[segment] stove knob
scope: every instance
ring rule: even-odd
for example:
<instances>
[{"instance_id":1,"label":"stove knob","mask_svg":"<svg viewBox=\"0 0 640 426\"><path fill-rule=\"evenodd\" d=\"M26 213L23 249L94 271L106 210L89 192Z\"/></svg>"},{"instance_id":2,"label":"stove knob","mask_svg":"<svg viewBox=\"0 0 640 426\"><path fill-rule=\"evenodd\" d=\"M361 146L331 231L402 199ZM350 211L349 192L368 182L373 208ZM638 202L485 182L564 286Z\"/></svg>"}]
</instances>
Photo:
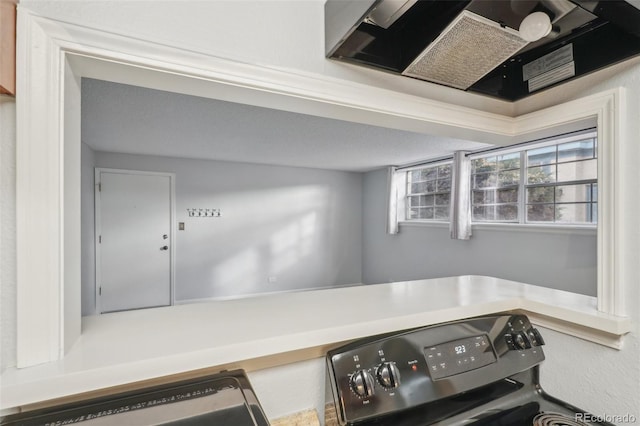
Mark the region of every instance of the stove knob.
<instances>
[{"instance_id":1,"label":"stove knob","mask_svg":"<svg viewBox=\"0 0 640 426\"><path fill-rule=\"evenodd\" d=\"M509 334L505 334L504 338L507 345L510 350L514 350L517 349L516 345L514 341L514 334L507 333Z\"/></svg>"},{"instance_id":2,"label":"stove knob","mask_svg":"<svg viewBox=\"0 0 640 426\"><path fill-rule=\"evenodd\" d=\"M544 339L542 337L539 331L535 328L530 328L527 332L529 339L531 342L533 346L540 346L545 345Z\"/></svg>"},{"instance_id":3,"label":"stove knob","mask_svg":"<svg viewBox=\"0 0 640 426\"><path fill-rule=\"evenodd\" d=\"M372 375L368 371L364 370L359 370L353 374L350 380L350 384L354 392L359 396L367 398L372 396L374 393L374 379Z\"/></svg>"},{"instance_id":4,"label":"stove knob","mask_svg":"<svg viewBox=\"0 0 640 426\"><path fill-rule=\"evenodd\" d=\"M400 384L400 372L395 362L383 362L377 369L376 374L378 382L386 389L390 389L397 388Z\"/></svg>"},{"instance_id":5,"label":"stove knob","mask_svg":"<svg viewBox=\"0 0 640 426\"><path fill-rule=\"evenodd\" d=\"M517 349L527 349L531 347L530 341L529 340L527 336L524 332L513 333L513 340Z\"/></svg>"}]
</instances>

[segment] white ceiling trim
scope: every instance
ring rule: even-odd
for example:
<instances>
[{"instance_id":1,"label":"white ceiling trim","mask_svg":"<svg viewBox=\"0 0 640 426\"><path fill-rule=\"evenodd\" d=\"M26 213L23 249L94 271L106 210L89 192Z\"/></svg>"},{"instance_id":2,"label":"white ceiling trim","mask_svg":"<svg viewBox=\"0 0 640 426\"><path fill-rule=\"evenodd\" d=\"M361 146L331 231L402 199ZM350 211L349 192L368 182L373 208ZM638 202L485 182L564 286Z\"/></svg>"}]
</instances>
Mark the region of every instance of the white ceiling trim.
<instances>
[{"instance_id":1,"label":"white ceiling trim","mask_svg":"<svg viewBox=\"0 0 640 426\"><path fill-rule=\"evenodd\" d=\"M258 106L428 134L502 145L510 143L513 132L511 117L424 98L308 72L270 68L213 57L185 49L181 49L70 24L33 16L38 25L65 51L76 56L72 63L82 76L103 80ZM456 89L450 89L455 95L460 95Z\"/></svg>"}]
</instances>

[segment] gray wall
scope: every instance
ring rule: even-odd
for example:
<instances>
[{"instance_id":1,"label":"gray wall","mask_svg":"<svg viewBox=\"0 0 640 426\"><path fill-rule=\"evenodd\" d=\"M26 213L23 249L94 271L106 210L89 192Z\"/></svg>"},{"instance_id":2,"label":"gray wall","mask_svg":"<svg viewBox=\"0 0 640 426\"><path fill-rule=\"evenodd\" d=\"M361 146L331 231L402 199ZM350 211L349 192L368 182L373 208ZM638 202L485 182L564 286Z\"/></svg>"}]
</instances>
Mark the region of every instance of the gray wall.
<instances>
[{"instance_id":1,"label":"gray wall","mask_svg":"<svg viewBox=\"0 0 640 426\"><path fill-rule=\"evenodd\" d=\"M367 284L459 275L486 275L596 296L596 236L580 232L529 230L482 230L474 229L472 238L468 241L450 239L448 227L402 227L397 235L385 234L386 213L385 206L386 182L387 170L368 172L364 177L363 188L363 282Z\"/></svg>"},{"instance_id":2,"label":"gray wall","mask_svg":"<svg viewBox=\"0 0 640 426\"><path fill-rule=\"evenodd\" d=\"M95 165L99 167L176 173L176 222L185 222L185 231L176 231L176 301L353 284L361 284L362 175L357 173L237 163L95 152ZM187 208L219 208L223 214L220 218L188 217ZM83 281L84 293L92 295L94 280ZM92 302L89 307L82 311L87 312L94 308ZM269 282L269 277L275 277L276 282ZM88 303L88 298L83 297L83 303Z\"/></svg>"},{"instance_id":3,"label":"gray wall","mask_svg":"<svg viewBox=\"0 0 640 426\"><path fill-rule=\"evenodd\" d=\"M81 249L82 253L81 266L81 278L83 285L81 295L82 315L89 315L95 313L95 217L94 182L95 152L87 145L83 143L81 145Z\"/></svg>"}]
</instances>

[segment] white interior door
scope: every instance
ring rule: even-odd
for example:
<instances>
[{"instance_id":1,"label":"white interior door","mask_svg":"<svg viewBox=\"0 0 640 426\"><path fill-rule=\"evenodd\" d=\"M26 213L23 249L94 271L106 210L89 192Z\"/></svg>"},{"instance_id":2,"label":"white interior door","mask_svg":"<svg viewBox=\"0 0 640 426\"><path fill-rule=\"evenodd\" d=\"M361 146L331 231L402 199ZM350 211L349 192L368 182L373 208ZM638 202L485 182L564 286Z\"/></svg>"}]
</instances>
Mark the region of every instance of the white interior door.
<instances>
[{"instance_id":1,"label":"white interior door","mask_svg":"<svg viewBox=\"0 0 640 426\"><path fill-rule=\"evenodd\" d=\"M148 174L135 172L97 170L97 199L99 203L97 210L98 266L97 270L99 307L101 313L142 308L171 305L171 215L172 175L163 174Z\"/></svg>"}]
</instances>

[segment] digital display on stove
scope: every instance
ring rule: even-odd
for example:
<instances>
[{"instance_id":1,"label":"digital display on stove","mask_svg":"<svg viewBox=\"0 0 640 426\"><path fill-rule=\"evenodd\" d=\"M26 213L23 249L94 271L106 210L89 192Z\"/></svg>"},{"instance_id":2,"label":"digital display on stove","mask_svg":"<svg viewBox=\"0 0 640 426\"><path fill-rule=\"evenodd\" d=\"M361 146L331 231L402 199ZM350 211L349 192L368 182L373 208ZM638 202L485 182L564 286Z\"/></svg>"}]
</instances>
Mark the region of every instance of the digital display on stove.
<instances>
[{"instance_id":1,"label":"digital display on stove","mask_svg":"<svg viewBox=\"0 0 640 426\"><path fill-rule=\"evenodd\" d=\"M426 361L431 376L433 380L439 379L462 373L479 368L497 361L496 357L489 339L486 335L481 335L444 343L434 346L426 347L424 350Z\"/></svg>"}]
</instances>

